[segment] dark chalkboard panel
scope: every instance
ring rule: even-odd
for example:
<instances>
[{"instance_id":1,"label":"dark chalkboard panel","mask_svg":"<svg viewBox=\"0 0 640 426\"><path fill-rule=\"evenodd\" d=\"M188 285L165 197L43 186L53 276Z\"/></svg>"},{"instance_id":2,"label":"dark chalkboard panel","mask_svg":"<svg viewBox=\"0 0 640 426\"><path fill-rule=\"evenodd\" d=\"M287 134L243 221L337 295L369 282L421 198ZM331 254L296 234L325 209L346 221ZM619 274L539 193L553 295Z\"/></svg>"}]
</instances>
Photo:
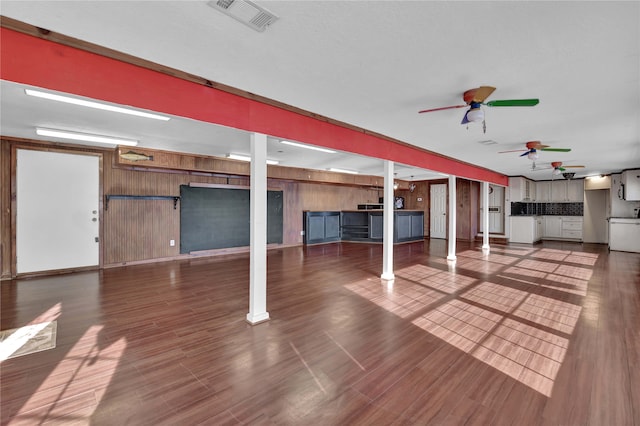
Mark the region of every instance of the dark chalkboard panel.
<instances>
[{"instance_id":1,"label":"dark chalkboard panel","mask_svg":"<svg viewBox=\"0 0 640 426\"><path fill-rule=\"evenodd\" d=\"M188 253L194 251L246 246L250 245L250 189L237 189L194 187L186 185L180 185L180 253ZM282 191L267 191L267 243L282 244L283 224L283 202Z\"/></svg>"}]
</instances>

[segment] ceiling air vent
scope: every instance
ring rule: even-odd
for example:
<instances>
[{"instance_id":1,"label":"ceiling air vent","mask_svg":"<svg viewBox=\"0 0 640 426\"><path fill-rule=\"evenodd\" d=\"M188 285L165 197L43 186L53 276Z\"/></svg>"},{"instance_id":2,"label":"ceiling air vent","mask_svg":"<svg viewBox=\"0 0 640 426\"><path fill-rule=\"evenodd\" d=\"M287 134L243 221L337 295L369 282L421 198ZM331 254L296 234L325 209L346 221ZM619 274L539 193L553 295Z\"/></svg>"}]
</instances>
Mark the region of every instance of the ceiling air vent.
<instances>
[{"instance_id":1,"label":"ceiling air vent","mask_svg":"<svg viewBox=\"0 0 640 426\"><path fill-rule=\"evenodd\" d=\"M209 6L233 18L257 31L262 32L270 25L278 19L276 15L262 7L248 0L218 0L208 2Z\"/></svg>"}]
</instances>

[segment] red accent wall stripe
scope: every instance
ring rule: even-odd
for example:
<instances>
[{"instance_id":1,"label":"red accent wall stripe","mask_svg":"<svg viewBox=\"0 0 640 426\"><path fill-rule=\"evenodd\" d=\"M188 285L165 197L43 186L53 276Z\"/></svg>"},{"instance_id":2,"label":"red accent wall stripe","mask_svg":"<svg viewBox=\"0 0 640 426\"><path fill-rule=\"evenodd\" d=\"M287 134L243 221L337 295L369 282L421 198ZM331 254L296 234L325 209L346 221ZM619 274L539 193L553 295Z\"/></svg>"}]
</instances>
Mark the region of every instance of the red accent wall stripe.
<instances>
[{"instance_id":1,"label":"red accent wall stripe","mask_svg":"<svg viewBox=\"0 0 640 426\"><path fill-rule=\"evenodd\" d=\"M86 51L46 40L1 27L0 77L4 80L136 107L269 135L396 162L476 180L507 186L509 180L505 175L383 138L293 112L257 101Z\"/></svg>"}]
</instances>

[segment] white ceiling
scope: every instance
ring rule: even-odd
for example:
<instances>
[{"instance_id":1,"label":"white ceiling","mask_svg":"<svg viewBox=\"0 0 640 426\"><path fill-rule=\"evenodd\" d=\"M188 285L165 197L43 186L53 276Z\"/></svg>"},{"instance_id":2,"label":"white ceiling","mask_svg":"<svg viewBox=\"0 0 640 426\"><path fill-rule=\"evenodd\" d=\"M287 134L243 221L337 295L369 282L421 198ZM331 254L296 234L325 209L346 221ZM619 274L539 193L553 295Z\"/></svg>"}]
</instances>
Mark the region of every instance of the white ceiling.
<instances>
[{"instance_id":1,"label":"white ceiling","mask_svg":"<svg viewBox=\"0 0 640 426\"><path fill-rule=\"evenodd\" d=\"M523 149L526 142L535 139L553 147L570 148L570 153L541 152L536 166L543 169L551 160L586 167L572 170L580 177L640 167L640 1L576 1L558 2L536 1L257 1L280 18L264 32L257 32L208 6L206 1L1 1L1 15L106 47L278 101L511 176L520 174L536 180L551 179L551 170L532 170L532 162L517 153L497 154L503 150ZM35 139L34 126L61 128L139 139L142 147L219 156L249 152L249 137L245 132L180 118L162 124L129 116L104 118L104 113L73 106L51 106L52 102L25 96L22 86L2 81L0 128L3 135ZM267 154L282 165L325 169L330 166L357 170L365 174L382 174L383 161L350 155L330 155L288 147L270 139ZM486 84L498 88L487 100L540 98L539 105L529 108L485 108L486 134L480 124L460 125L465 108L420 114L418 110L461 104L463 91ZM398 178L433 178L433 173L397 165Z\"/></svg>"}]
</instances>

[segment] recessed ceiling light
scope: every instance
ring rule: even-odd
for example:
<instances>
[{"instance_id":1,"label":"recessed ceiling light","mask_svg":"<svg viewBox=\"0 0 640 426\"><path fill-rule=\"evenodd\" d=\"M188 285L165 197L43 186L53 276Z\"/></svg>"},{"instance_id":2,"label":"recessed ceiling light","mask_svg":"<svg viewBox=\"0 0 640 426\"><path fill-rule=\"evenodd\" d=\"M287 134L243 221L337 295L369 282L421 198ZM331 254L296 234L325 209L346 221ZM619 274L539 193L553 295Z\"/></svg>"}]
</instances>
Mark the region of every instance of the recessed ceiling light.
<instances>
[{"instance_id":1,"label":"recessed ceiling light","mask_svg":"<svg viewBox=\"0 0 640 426\"><path fill-rule=\"evenodd\" d=\"M138 141L136 140L117 138L107 136L74 132L51 129L40 128L36 128L36 133L41 136L44 136L83 141L115 145L137 146Z\"/></svg>"},{"instance_id":2,"label":"recessed ceiling light","mask_svg":"<svg viewBox=\"0 0 640 426\"><path fill-rule=\"evenodd\" d=\"M328 153L334 153L337 152L329 149L317 147L309 145L306 145L298 143L282 140L281 139L281 143L284 144L297 147L314 150L323 152Z\"/></svg>"},{"instance_id":3,"label":"recessed ceiling light","mask_svg":"<svg viewBox=\"0 0 640 426\"><path fill-rule=\"evenodd\" d=\"M171 118L169 117L145 112L139 110L115 106L97 102L66 96L29 89L25 89L25 94L32 96L56 101L63 102L86 107L121 113L148 118L167 121Z\"/></svg>"}]
</instances>

